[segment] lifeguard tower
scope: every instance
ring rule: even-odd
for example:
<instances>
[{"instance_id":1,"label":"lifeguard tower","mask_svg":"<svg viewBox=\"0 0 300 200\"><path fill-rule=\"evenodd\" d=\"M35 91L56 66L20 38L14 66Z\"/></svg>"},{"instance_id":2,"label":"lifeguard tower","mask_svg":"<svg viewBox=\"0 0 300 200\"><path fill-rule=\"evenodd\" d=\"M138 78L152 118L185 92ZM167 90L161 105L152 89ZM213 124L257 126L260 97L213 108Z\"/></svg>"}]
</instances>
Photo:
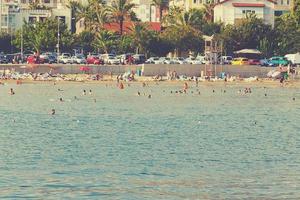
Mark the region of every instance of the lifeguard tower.
<instances>
[{"instance_id":1,"label":"lifeguard tower","mask_svg":"<svg viewBox=\"0 0 300 200\"><path fill-rule=\"evenodd\" d=\"M203 35L205 36L203 36L205 43L205 47L204 51L205 55L205 62L206 60L205 66L205 70L204 75L209 77L214 76L216 77L217 75L217 64L222 64L221 55L222 57L222 41L217 39L214 35L210 36Z\"/></svg>"}]
</instances>

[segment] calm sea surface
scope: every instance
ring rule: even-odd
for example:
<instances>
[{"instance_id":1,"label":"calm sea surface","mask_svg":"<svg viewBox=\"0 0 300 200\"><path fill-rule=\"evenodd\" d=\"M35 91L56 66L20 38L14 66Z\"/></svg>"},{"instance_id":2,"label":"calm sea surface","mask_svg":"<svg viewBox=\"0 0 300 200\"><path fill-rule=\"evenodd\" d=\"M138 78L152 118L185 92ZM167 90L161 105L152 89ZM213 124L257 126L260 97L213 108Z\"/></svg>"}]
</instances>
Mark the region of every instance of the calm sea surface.
<instances>
[{"instance_id":1,"label":"calm sea surface","mask_svg":"<svg viewBox=\"0 0 300 200\"><path fill-rule=\"evenodd\" d=\"M116 89L115 85L106 87L105 84L61 84L55 85L50 84L27 84L21 85L9 84L0 87L0 199L16 199L20 198L35 199L244 199L300 199L300 96L299 89L287 88L274 88L252 87L252 94L242 95L237 93L241 86L214 87L210 86L199 86L200 96L194 86L191 90L193 94L171 94L170 91L181 89L182 85L169 84L151 85L143 89L139 83L133 84L123 90ZM82 96L82 89L92 90L92 95ZM17 93L11 97L8 93L11 86ZM56 108L56 115L49 114L52 108ZM153 95L150 100L142 93ZM136 95L137 91L142 92L141 96ZM59 102L61 96L65 101ZM74 96L78 96L78 100L74 100ZM226 93L220 92L226 88Z\"/></svg>"}]
</instances>

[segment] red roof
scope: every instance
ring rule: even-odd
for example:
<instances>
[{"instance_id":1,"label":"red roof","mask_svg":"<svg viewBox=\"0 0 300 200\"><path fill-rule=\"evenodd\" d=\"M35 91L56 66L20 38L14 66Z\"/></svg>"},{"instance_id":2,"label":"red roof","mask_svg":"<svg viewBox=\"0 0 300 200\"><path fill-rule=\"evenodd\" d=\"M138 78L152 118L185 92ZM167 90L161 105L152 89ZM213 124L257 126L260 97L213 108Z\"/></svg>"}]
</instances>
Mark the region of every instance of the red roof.
<instances>
[{"instance_id":1,"label":"red roof","mask_svg":"<svg viewBox=\"0 0 300 200\"><path fill-rule=\"evenodd\" d=\"M104 25L104 28L107 30L115 32L119 32L119 28L120 28L118 23L108 23ZM149 30L157 31L161 31L161 24L158 22L147 22ZM123 31L126 35L126 33L130 33L133 26L134 26L134 22L132 22L126 21L128 22L124 22L123 27Z\"/></svg>"},{"instance_id":2,"label":"red roof","mask_svg":"<svg viewBox=\"0 0 300 200\"><path fill-rule=\"evenodd\" d=\"M233 3L231 4L235 7L265 7L265 4L255 3Z\"/></svg>"},{"instance_id":3,"label":"red roof","mask_svg":"<svg viewBox=\"0 0 300 200\"><path fill-rule=\"evenodd\" d=\"M216 4L216 5L225 3L231 0L224 0L220 2ZM265 0L268 1L272 3L277 4L277 1L275 0Z\"/></svg>"}]
</instances>

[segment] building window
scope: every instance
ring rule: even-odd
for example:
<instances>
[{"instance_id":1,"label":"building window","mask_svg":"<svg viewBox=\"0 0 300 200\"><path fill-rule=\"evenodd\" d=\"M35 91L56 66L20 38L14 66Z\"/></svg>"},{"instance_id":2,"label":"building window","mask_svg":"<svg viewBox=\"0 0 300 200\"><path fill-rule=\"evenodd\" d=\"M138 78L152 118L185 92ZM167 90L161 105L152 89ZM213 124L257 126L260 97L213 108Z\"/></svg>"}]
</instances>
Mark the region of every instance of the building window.
<instances>
[{"instance_id":1,"label":"building window","mask_svg":"<svg viewBox=\"0 0 300 200\"><path fill-rule=\"evenodd\" d=\"M281 16L283 13L283 11L275 11L274 14L276 16Z\"/></svg>"},{"instance_id":2,"label":"building window","mask_svg":"<svg viewBox=\"0 0 300 200\"><path fill-rule=\"evenodd\" d=\"M198 3L197 2L197 0L193 0L194 4Z\"/></svg>"},{"instance_id":3,"label":"building window","mask_svg":"<svg viewBox=\"0 0 300 200\"><path fill-rule=\"evenodd\" d=\"M22 4L26 4L27 3L26 0L21 0L21 1Z\"/></svg>"},{"instance_id":4,"label":"building window","mask_svg":"<svg viewBox=\"0 0 300 200\"><path fill-rule=\"evenodd\" d=\"M255 10L242 10L242 13L245 14L251 13L255 14Z\"/></svg>"},{"instance_id":5,"label":"building window","mask_svg":"<svg viewBox=\"0 0 300 200\"><path fill-rule=\"evenodd\" d=\"M29 17L28 22L31 23L35 23L37 20L37 18L35 17Z\"/></svg>"},{"instance_id":6,"label":"building window","mask_svg":"<svg viewBox=\"0 0 300 200\"><path fill-rule=\"evenodd\" d=\"M50 0L44 0L44 3L50 4Z\"/></svg>"},{"instance_id":7,"label":"building window","mask_svg":"<svg viewBox=\"0 0 300 200\"><path fill-rule=\"evenodd\" d=\"M291 1L287 0L287 5L291 4L290 3L290 2Z\"/></svg>"},{"instance_id":8,"label":"building window","mask_svg":"<svg viewBox=\"0 0 300 200\"><path fill-rule=\"evenodd\" d=\"M283 0L281 0L281 5L283 5Z\"/></svg>"}]
</instances>

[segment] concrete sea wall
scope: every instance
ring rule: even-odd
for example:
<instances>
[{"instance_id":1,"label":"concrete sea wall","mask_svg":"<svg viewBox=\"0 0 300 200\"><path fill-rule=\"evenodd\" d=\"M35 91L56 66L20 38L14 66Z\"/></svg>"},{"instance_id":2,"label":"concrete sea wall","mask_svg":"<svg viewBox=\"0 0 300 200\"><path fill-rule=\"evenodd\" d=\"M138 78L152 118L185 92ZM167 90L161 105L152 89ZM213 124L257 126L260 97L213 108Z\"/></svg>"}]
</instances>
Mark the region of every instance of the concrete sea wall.
<instances>
[{"instance_id":1,"label":"concrete sea wall","mask_svg":"<svg viewBox=\"0 0 300 200\"><path fill-rule=\"evenodd\" d=\"M107 74L114 74L112 75L122 74L129 71L134 71L139 73L141 71L143 76L151 76L160 75L165 76L168 71L176 71L177 75L195 76L199 76L202 74L206 73L214 76L216 68L216 74L219 75L223 72L231 76L250 77L256 76L261 77L266 77L266 75L270 70L277 69L270 67L265 67L246 65L242 66L224 65L211 66L186 64L182 65L178 64L162 65L148 64L143 65L89 65L90 71L87 73L91 73L96 74L96 73ZM13 69L20 72L27 72L42 73L49 72L51 69L53 73L69 74L84 73L79 69L84 65L56 64L27 65L21 64L16 65L8 64L0 64L0 71L8 69Z\"/></svg>"}]
</instances>

